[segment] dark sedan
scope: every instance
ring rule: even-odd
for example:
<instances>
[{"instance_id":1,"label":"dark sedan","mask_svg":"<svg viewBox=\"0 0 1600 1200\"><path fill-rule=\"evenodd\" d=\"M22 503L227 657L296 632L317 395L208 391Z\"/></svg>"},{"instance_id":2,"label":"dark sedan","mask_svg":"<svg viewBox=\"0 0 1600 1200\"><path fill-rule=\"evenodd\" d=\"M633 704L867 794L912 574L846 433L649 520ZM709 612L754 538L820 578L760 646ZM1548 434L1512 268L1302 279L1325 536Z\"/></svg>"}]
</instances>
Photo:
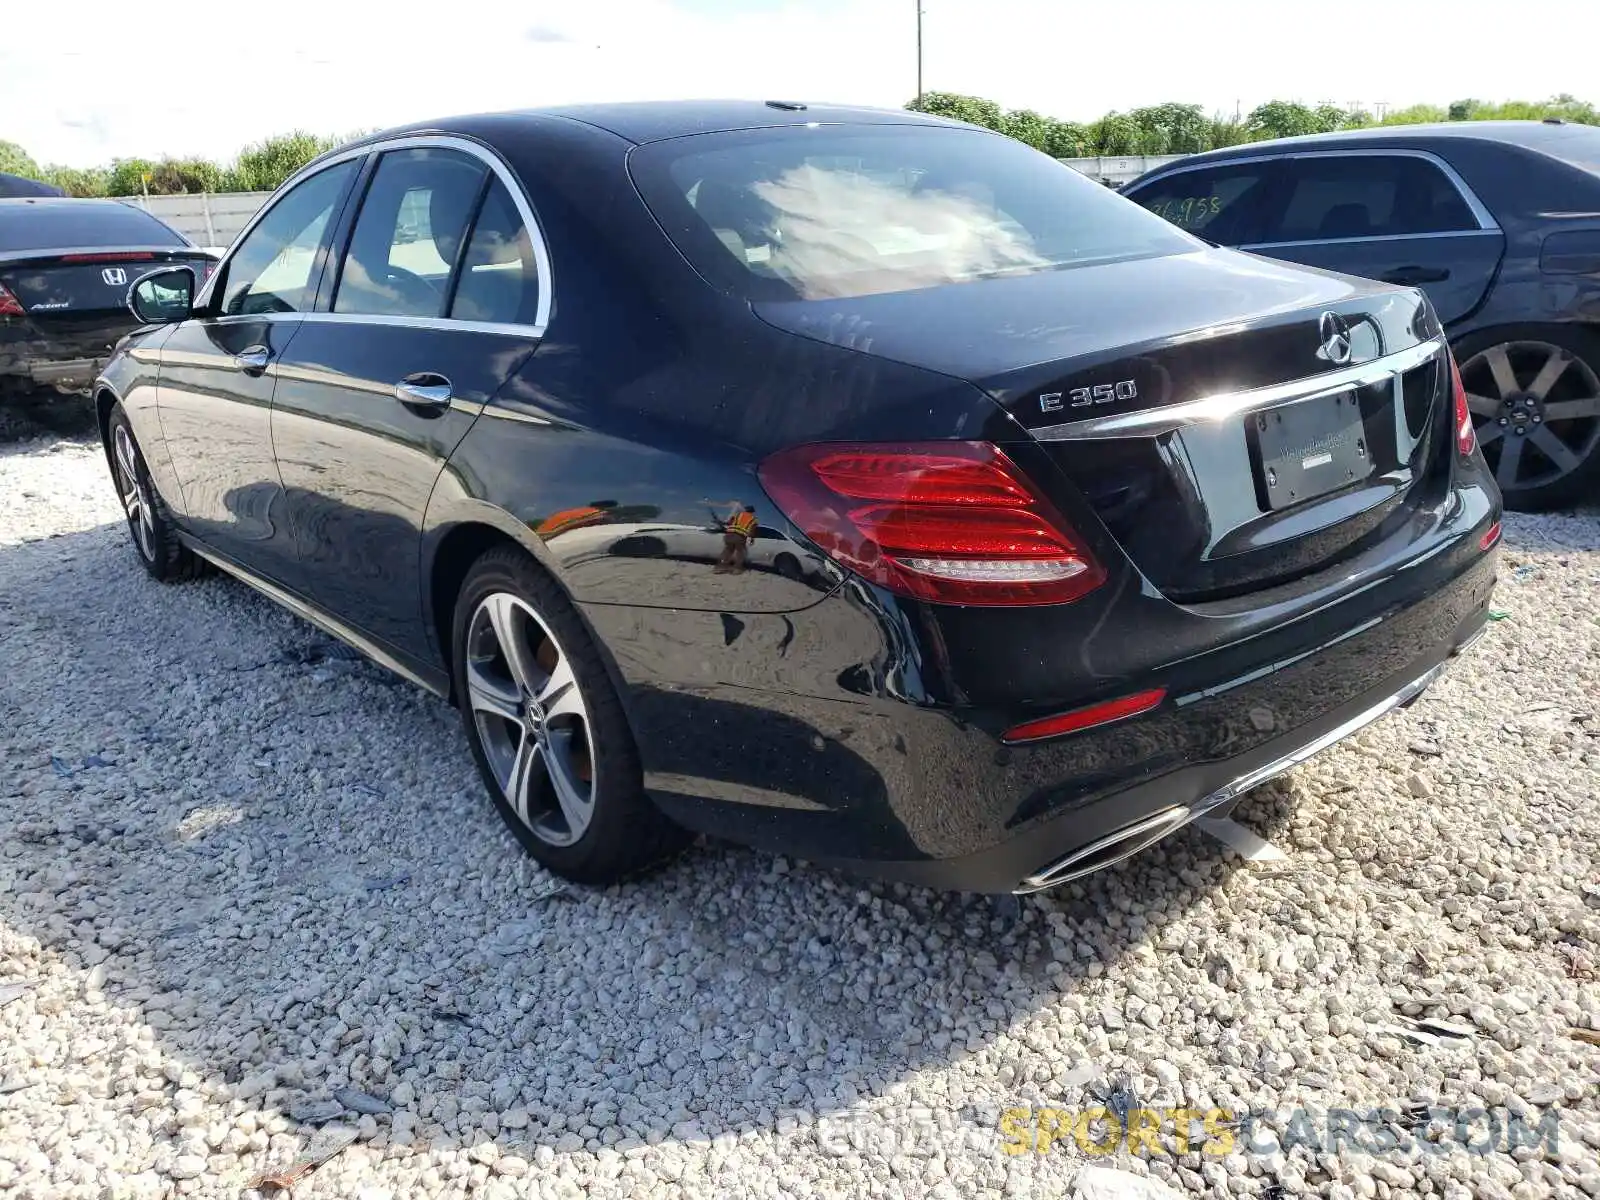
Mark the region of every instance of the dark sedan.
<instances>
[{"instance_id":1,"label":"dark sedan","mask_svg":"<svg viewBox=\"0 0 1600 1200\"><path fill-rule=\"evenodd\" d=\"M115 342L138 325L126 306L130 282L161 264L186 264L202 276L214 261L161 221L140 209L116 201L43 196L0 199L0 403L49 402L61 393L85 393L108 360Z\"/></svg>"},{"instance_id":2,"label":"dark sedan","mask_svg":"<svg viewBox=\"0 0 1600 1200\"><path fill-rule=\"evenodd\" d=\"M1556 122L1461 122L1443 125L1379 128L1249 145L1188 158L1145 175L1124 190L1132 199L1205 239L1285 260L1423 288L1434 305L1461 366L1481 443L1509 507L1540 510L1600 496L1600 128Z\"/></svg>"},{"instance_id":3,"label":"dark sedan","mask_svg":"<svg viewBox=\"0 0 1600 1200\"><path fill-rule=\"evenodd\" d=\"M934 886L994 892L1048 887L1131 853L1414 698L1482 628L1494 575L1499 506L1436 315L1423 295L1213 249L1052 160L1000 135L903 112L731 103L626 105L471 117L379 134L322 157L277 192L197 295L187 270L159 270L136 285L132 304L153 326L128 339L97 387L108 459L141 561L160 580L218 565L459 707L474 758L499 812L536 859L577 881L612 882L666 858L697 831Z\"/></svg>"}]
</instances>

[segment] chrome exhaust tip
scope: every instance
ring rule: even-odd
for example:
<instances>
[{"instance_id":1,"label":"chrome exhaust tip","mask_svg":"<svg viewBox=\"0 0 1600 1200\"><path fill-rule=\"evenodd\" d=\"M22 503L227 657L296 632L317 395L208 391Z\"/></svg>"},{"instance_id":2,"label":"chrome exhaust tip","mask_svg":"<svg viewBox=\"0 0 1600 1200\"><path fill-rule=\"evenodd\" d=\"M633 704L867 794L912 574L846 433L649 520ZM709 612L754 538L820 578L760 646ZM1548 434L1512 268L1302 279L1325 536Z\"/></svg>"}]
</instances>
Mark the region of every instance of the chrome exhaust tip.
<instances>
[{"instance_id":1,"label":"chrome exhaust tip","mask_svg":"<svg viewBox=\"0 0 1600 1200\"><path fill-rule=\"evenodd\" d=\"M1196 815L1193 810L1180 806L1171 806L1139 821L1126 826L1077 850L1024 879L1016 894L1027 894L1052 888L1111 866L1147 848L1189 822Z\"/></svg>"}]
</instances>

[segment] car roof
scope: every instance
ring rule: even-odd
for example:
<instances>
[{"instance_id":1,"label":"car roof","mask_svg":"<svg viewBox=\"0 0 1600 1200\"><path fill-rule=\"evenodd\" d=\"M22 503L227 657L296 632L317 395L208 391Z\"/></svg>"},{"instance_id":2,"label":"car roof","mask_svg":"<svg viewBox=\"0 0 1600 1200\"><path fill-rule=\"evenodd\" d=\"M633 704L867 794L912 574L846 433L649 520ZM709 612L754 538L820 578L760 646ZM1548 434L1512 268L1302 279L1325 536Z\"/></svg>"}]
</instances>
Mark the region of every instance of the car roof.
<instances>
[{"instance_id":1,"label":"car roof","mask_svg":"<svg viewBox=\"0 0 1600 1200\"><path fill-rule=\"evenodd\" d=\"M470 133L487 121L501 123L521 117L532 119L562 118L587 124L637 144L692 134L825 123L963 126L960 122L909 110L836 105L784 100L678 100L556 106L462 116L375 133L360 140L365 142L427 131Z\"/></svg>"},{"instance_id":2,"label":"car roof","mask_svg":"<svg viewBox=\"0 0 1600 1200\"><path fill-rule=\"evenodd\" d=\"M1575 138L1600 140L1600 128L1576 123L1536 121L1463 121L1412 125L1379 126L1247 143L1183 157L1183 167L1238 158L1324 149L1356 149L1366 147L1401 146L1413 147L1433 141L1476 141L1515 147L1560 156L1562 143ZM1150 175L1166 172L1179 164L1157 168Z\"/></svg>"}]
</instances>

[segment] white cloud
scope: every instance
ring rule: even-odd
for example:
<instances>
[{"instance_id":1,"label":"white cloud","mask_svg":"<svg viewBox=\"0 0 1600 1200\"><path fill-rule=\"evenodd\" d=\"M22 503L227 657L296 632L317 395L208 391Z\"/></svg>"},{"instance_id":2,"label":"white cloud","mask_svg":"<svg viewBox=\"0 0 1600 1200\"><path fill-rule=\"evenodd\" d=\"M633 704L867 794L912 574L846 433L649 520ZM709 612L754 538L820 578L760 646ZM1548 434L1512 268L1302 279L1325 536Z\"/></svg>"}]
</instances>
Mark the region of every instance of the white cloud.
<instances>
[{"instance_id":1,"label":"white cloud","mask_svg":"<svg viewBox=\"0 0 1600 1200\"><path fill-rule=\"evenodd\" d=\"M39 159L85 165L118 156L202 154L225 159L246 142L295 128L339 133L463 112L601 100L710 96L826 100L895 106L915 93L914 3L893 0L589 0L584 4L518 0L453 0L441 10L319 0L264 0L249 5L177 0L129 6L124 0L0 0L6 7L0 53L0 137L19 142ZM1541 98L1563 90L1600 101L1590 58L1600 34L1600 7L1591 0L1523 0L1515 26L1537 53L1507 52L1504 9L1463 0L1446 10L1426 5L1338 11L1308 0L1149 0L1111 5L1060 0L924 0L926 87L985 95L1003 104L1080 120L1139 104L1189 99L1220 110L1276 97L1401 105L1422 100Z\"/></svg>"}]
</instances>

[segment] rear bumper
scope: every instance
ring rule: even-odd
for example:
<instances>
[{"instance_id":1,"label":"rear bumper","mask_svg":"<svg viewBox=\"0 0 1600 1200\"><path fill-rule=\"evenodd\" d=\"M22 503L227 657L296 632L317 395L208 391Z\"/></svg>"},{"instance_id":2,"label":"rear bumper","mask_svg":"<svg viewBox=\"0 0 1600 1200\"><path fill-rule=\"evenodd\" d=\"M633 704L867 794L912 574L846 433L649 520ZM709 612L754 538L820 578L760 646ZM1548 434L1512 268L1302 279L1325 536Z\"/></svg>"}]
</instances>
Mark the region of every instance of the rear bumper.
<instances>
[{"instance_id":1,"label":"rear bumper","mask_svg":"<svg viewBox=\"0 0 1600 1200\"><path fill-rule=\"evenodd\" d=\"M1432 538L1413 543L1384 573L1356 580L1343 596L1268 632L1109 681L1121 695L1164 684L1169 698L1151 713L1050 741L1017 746L1001 745L998 731L1021 714L929 702L921 685L946 647L925 637L905 611L890 613L849 584L807 611L738 617L601 605L584 607L623 678L651 793L667 814L692 828L775 852L940 889L1006 893L1059 883L1051 868L1144 821L1156 838L1293 765L1409 699L1484 628L1498 558L1477 544L1500 510L1480 492Z\"/></svg>"},{"instance_id":2,"label":"rear bumper","mask_svg":"<svg viewBox=\"0 0 1600 1200\"><path fill-rule=\"evenodd\" d=\"M85 389L90 386L110 359L106 358L93 359L83 358L44 362L15 363L9 373L23 377L37 386L78 389Z\"/></svg>"}]
</instances>

